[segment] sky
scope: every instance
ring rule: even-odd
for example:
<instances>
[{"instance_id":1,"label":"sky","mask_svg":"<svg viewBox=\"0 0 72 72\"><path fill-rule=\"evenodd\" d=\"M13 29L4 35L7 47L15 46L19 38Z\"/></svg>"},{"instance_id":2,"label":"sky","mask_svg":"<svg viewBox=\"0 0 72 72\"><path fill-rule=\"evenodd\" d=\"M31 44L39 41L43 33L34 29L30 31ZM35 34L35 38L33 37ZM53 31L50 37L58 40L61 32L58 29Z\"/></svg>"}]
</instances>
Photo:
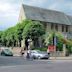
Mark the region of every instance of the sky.
<instances>
[{"instance_id":1,"label":"sky","mask_svg":"<svg viewBox=\"0 0 72 72\"><path fill-rule=\"evenodd\" d=\"M59 11L63 12L69 15L72 15L72 0L0 0L0 30L4 30L10 27L14 26L18 23L18 19L21 6L22 3L25 4L32 6L35 6L48 9Z\"/></svg>"}]
</instances>

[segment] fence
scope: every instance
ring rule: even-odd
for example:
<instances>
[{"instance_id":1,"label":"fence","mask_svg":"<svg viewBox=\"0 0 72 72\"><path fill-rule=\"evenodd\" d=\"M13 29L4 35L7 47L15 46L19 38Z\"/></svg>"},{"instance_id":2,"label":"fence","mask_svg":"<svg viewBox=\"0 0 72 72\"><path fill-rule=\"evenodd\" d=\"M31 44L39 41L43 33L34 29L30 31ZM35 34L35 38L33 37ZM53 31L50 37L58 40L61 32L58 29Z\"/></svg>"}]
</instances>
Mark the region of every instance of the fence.
<instances>
[{"instance_id":1,"label":"fence","mask_svg":"<svg viewBox=\"0 0 72 72\"><path fill-rule=\"evenodd\" d=\"M57 51L55 52L51 52L50 55L52 57L56 57L54 56L59 57L63 57L64 55L65 54L61 51Z\"/></svg>"}]
</instances>

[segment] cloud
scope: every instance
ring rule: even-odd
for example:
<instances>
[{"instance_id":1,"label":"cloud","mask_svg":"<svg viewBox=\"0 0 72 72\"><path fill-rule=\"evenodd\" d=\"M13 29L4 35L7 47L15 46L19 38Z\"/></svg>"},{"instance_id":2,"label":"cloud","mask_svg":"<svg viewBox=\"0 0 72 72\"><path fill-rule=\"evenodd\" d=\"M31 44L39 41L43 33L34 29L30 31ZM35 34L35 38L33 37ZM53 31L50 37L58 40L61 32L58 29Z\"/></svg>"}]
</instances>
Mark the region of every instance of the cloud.
<instances>
[{"instance_id":1,"label":"cloud","mask_svg":"<svg viewBox=\"0 0 72 72\"><path fill-rule=\"evenodd\" d=\"M15 26L16 22L17 24L18 19L11 16L12 17L0 17L0 30L3 30L13 26Z\"/></svg>"},{"instance_id":2,"label":"cloud","mask_svg":"<svg viewBox=\"0 0 72 72\"><path fill-rule=\"evenodd\" d=\"M72 2L68 3L67 2L66 7L69 8L69 10L72 10Z\"/></svg>"},{"instance_id":3,"label":"cloud","mask_svg":"<svg viewBox=\"0 0 72 72\"><path fill-rule=\"evenodd\" d=\"M72 15L72 0L22 0L24 1L20 0L0 0L0 30L3 29L5 29L9 27L13 26L18 22L18 18L20 9L22 3L29 5L34 6L45 8L55 10L64 12L68 14Z\"/></svg>"},{"instance_id":4,"label":"cloud","mask_svg":"<svg viewBox=\"0 0 72 72\"><path fill-rule=\"evenodd\" d=\"M29 5L36 6L40 7L41 5L43 7L48 0L26 0L22 3Z\"/></svg>"},{"instance_id":5,"label":"cloud","mask_svg":"<svg viewBox=\"0 0 72 72\"><path fill-rule=\"evenodd\" d=\"M0 11L4 12L9 10L10 8L10 4L6 3L5 4L0 2Z\"/></svg>"},{"instance_id":6,"label":"cloud","mask_svg":"<svg viewBox=\"0 0 72 72\"><path fill-rule=\"evenodd\" d=\"M49 0L50 4L48 5L47 6L48 9L60 11L70 15L72 15L71 11L72 13L72 1L70 0Z\"/></svg>"},{"instance_id":7,"label":"cloud","mask_svg":"<svg viewBox=\"0 0 72 72\"><path fill-rule=\"evenodd\" d=\"M10 27L15 25L17 23L19 14L19 5L14 3L8 2L4 2L4 0L2 1L0 1L0 30L2 30Z\"/></svg>"},{"instance_id":8,"label":"cloud","mask_svg":"<svg viewBox=\"0 0 72 72\"><path fill-rule=\"evenodd\" d=\"M6 17L8 13L8 17L10 14L11 16L13 16L11 15L16 16L16 14L18 14L17 6L13 4L8 3L4 3L0 2L0 13L1 11L0 15L1 14L4 16L5 15ZM3 13L4 14L2 14L2 13Z\"/></svg>"},{"instance_id":9,"label":"cloud","mask_svg":"<svg viewBox=\"0 0 72 72\"><path fill-rule=\"evenodd\" d=\"M58 6L58 3L55 3L51 5L47 8L50 9L56 10Z\"/></svg>"}]
</instances>

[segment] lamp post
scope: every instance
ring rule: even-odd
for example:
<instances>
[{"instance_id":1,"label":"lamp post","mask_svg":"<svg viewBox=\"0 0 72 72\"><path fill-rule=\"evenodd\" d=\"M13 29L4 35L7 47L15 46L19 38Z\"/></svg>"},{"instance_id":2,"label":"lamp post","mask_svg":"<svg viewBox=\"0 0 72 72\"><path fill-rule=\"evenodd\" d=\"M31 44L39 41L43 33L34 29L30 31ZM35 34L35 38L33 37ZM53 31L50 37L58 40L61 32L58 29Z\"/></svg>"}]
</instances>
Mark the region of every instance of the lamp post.
<instances>
[{"instance_id":1,"label":"lamp post","mask_svg":"<svg viewBox=\"0 0 72 72\"><path fill-rule=\"evenodd\" d=\"M56 60L56 50L57 40L56 33L54 31L53 38L53 44L54 48L55 58Z\"/></svg>"}]
</instances>

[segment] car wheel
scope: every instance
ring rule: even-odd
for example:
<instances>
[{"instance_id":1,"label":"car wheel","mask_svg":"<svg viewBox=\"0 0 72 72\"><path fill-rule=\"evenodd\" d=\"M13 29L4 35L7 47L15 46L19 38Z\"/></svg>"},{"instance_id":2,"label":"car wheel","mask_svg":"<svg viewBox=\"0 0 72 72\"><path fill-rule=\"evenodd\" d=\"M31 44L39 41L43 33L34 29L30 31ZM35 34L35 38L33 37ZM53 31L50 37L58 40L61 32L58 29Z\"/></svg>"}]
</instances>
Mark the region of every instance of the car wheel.
<instances>
[{"instance_id":1,"label":"car wheel","mask_svg":"<svg viewBox=\"0 0 72 72\"><path fill-rule=\"evenodd\" d=\"M35 59L37 58L33 56L32 58Z\"/></svg>"},{"instance_id":2,"label":"car wheel","mask_svg":"<svg viewBox=\"0 0 72 72\"><path fill-rule=\"evenodd\" d=\"M40 55L39 57L38 55L38 59L41 59Z\"/></svg>"}]
</instances>

